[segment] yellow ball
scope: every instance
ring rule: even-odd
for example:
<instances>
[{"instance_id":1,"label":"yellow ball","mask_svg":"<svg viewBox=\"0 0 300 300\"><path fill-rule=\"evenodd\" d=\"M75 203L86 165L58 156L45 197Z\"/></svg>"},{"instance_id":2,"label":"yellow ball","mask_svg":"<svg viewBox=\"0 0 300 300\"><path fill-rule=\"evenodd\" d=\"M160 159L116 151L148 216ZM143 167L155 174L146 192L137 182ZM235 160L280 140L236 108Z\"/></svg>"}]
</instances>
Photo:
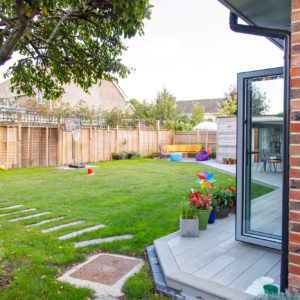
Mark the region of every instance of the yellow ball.
<instances>
[{"instance_id":1,"label":"yellow ball","mask_svg":"<svg viewBox=\"0 0 300 300\"><path fill-rule=\"evenodd\" d=\"M5 166L4 165L0 165L0 170L4 170L5 168Z\"/></svg>"}]
</instances>

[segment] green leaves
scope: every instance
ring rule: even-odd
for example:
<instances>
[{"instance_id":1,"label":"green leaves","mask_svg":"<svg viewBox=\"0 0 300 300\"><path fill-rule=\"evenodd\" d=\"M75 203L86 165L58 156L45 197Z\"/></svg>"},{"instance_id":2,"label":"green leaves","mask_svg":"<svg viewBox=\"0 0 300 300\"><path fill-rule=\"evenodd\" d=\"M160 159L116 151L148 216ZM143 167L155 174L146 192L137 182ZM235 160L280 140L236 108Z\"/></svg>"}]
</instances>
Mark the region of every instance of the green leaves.
<instances>
[{"instance_id":1,"label":"green leaves","mask_svg":"<svg viewBox=\"0 0 300 300\"><path fill-rule=\"evenodd\" d=\"M34 95L36 90L43 91L46 99L54 99L61 96L63 92L62 85L68 83L72 80L86 90L99 79L113 80L118 76L122 78L126 77L130 72L129 68L122 64L120 57L126 48L121 38L131 38L138 33L143 35L143 19L150 18L151 6L146 0L136 0L130 1L120 0L98 1L77 0L62 0L58 1L46 0L23 1L24 11L30 11L30 22L24 34L18 41L12 51L5 49L6 45L10 38L10 34L18 25L18 15L13 0L8 0L2 6L2 11L9 20L9 23L5 24L5 20L0 17L2 34L0 34L0 61L7 61L7 55L1 58L1 51L6 50L11 53L17 50L23 57L7 71L6 77L12 76L13 88L19 93L24 93L30 96Z\"/></svg>"}]
</instances>

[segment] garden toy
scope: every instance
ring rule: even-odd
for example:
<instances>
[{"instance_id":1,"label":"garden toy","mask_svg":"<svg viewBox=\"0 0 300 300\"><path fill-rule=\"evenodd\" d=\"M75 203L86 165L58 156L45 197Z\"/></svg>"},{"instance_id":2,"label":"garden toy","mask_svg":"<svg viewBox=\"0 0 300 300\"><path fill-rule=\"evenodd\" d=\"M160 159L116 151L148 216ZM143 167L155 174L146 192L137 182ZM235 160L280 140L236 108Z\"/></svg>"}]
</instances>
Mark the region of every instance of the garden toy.
<instances>
[{"instance_id":1,"label":"garden toy","mask_svg":"<svg viewBox=\"0 0 300 300\"><path fill-rule=\"evenodd\" d=\"M170 156L171 161L181 161L182 159L182 153L171 153Z\"/></svg>"},{"instance_id":2,"label":"garden toy","mask_svg":"<svg viewBox=\"0 0 300 300\"><path fill-rule=\"evenodd\" d=\"M89 168L88 171L88 175L93 175L93 169Z\"/></svg>"},{"instance_id":3,"label":"garden toy","mask_svg":"<svg viewBox=\"0 0 300 300\"><path fill-rule=\"evenodd\" d=\"M196 157L196 161L204 161L209 159L209 153L205 150L201 150L197 153Z\"/></svg>"},{"instance_id":4,"label":"garden toy","mask_svg":"<svg viewBox=\"0 0 300 300\"><path fill-rule=\"evenodd\" d=\"M168 151L168 147L166 145L162 145L161 147L160 145L160 151L161 149L160 154L160 159L164 158L162 157L165 156L166 156L167 159Z\"/></svg>"},{"instance_id":5,"label":"garden toy","mask_svg":"<svg viewBox=\"0 0 300 300\"><path fill-rule=\"evenodd\" d=\"M216 182L215 178L214 180L213 177L214 173L213 172L209 174L205 169L204 172L200 174L201 173L197 174L198 178L197 177L196 183L199 183L202 189L207 186L208 188L212 188L212 184Z\"/></svg>"},{"instance_id":6,"label":"garden toy","mask_svg":"<svg viewBox=\"0 0 300 300\"><path fill-rule=\"evenodd\" d=\"M4 165L0 165L0 170L4 170L5 168L5 166Z\"/></svg>"}]
</instances>

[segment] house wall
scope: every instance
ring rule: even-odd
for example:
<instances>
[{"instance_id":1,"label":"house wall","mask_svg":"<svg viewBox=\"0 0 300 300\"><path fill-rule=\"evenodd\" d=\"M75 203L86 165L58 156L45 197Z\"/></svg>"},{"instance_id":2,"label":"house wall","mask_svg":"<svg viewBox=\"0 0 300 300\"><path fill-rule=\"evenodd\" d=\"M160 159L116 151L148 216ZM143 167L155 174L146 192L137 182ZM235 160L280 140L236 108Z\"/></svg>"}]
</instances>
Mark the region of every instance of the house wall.
<instances>
[{"instance_id":1,"label":"house wall","mask_svg":"<svg viewBox=\"0 0 300 300\"><path fill-rule=\"evenodd\" d=\"M289 284L289 288L297 288L300 292L300 0L292 0L291 35L291 68L290 72L291 78L291 88L290 111L290 180L289 203Z\"/></svg>"},{"instance_id":2,"label":"house wall","mask_svg":"<svg viewBox=\"0 0 300 300\"><path fill-rule=\"evenodd\" d=\"M133 114L134 111L126 102L125 96L117 86L115 83L103 80L100 86L98 83L93 85L89 88L89 93L84 92L82 88L73 82L67 85L64 85L65 92L60 99L64 102L69 102L73 106L81 100L85 101L89 107L101 108L104 110L110 111L115 108L119 108L123 112L127 111L129 114ZM18 97L18 103L20 108L32 110L37 107L29 100L34 98L23 95ZM0 83L0 97L11 97L17 94L10 90L11 85L9 80ZM50 109L51 104L49 100L47 103L48 108Z\"/></svg>"},{"instance_id":3,"label":"house wall","mask_svg":"<svg viewBox=\"0 0 300 300\"><path fill-rule=\"evenodd\" d=\"M125 112L125 108L127 104L123 95L118 89L114 83L104 80L102 80L100 87L98 83L93 85L89 89L89 93L84 92L81 87L72 82L72 83L64 86L65 92L61 98L63 102L68 102L72 105L75 105L78 101L83 100L87 102L90 107L94 106L96 108L100 107L104 110L110 111L115 108L117 108Z\"/></svg>"},{"instance_id":4,"label":"house wall","mask_svg":"<svg viewBox=\"0 0 300 300\"><path fill-rule=\"evenodd\" d=\"M237 123L236 117L220 117L222 118L217 118L217 150L218 148L217 155L217 161L222 162L223 158L236 158L236 121Z\"/></svg>"}]
</instances>

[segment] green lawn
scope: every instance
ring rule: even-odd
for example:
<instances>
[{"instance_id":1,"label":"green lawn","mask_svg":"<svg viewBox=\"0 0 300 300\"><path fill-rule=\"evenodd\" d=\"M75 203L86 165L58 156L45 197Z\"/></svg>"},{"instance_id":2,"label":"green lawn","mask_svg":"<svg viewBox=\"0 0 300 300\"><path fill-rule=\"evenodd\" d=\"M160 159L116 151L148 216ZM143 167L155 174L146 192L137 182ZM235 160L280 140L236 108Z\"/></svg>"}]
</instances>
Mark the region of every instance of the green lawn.
<instances>
[{"instance_id":1,"label":"green lawn","mask_svg":"<svg viewBox=\"0 0 300 300\"><path fill-rule=\"evenodd\" d=\"M178 220L180 212L180 205L184 196L186 197L191 187L195 186L196 174L205 170L201 166L191 163L179 163L156 160L144 159L135 161L116 161L99 164L101 168L94 168L95 176L86 176L86 170L79 170L60 172L52 168L38 168L0 171L0 202L9 200L9 205L24 204L19 210L29 208L37 208L35 213L48 211L52 213L41 217L12 223L7 221L12 216L0 217L0 257L2 265L0 269L0 299L85 299L93 294L89 289L76 289L70 285L57 282L56 277L69 263L85 260L85 253L98 249L137 256L143 256L146 246L152 244L153 240L178 230ZM72 242L132 233L133 239L74 249ZM147 285L145 280L141 280L142 273L127 284L126 290L128 299L139 299L136 294L140 285L136 284L137 291L134 291L134 280L143 282L141 299L151 299L147 295L152 286L151 282ZM64 241L57 240L57 236L101 223L108 224L107 228L101 229ZM41 229L77 220L86 220L83 224L44 234L40 233ZM27 229L24 225L64 215L66 219ZM228 178L235 179L227 174L215 172L216 185L226 185ZM270 192L272 189L254 184L257 196ZM12 217L18 217L23 215L18 213ZM8 204L0 204L2 208ZM5 284L9 279L11 284Z\"/></svg>"}]
</instances>

